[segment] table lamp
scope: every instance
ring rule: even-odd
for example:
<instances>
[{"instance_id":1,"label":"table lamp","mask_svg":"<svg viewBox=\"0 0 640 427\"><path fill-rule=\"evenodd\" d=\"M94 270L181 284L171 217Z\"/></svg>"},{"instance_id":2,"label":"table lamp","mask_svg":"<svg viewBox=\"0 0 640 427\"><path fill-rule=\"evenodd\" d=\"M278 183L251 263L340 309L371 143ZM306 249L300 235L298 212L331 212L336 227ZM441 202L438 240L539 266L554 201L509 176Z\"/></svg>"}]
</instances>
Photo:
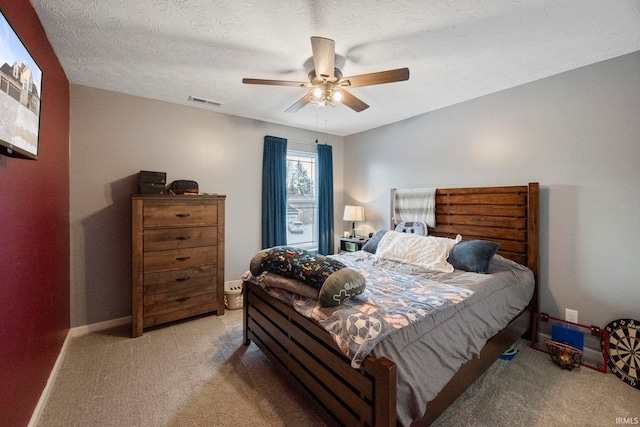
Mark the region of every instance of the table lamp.
<instances>
[{"instance_id":1,"label":"table lamp","mask_svg":"<svg viewBox=\"0 0 640 427\"><path fill-rule=\"evenodd\" d=\"M344 212L343 221L352 221L352 229L351 238L355 238L356 236L355 226L355 222L364 221L364 207L360 206L345 205Z\"/></svg>"}]
</instances>

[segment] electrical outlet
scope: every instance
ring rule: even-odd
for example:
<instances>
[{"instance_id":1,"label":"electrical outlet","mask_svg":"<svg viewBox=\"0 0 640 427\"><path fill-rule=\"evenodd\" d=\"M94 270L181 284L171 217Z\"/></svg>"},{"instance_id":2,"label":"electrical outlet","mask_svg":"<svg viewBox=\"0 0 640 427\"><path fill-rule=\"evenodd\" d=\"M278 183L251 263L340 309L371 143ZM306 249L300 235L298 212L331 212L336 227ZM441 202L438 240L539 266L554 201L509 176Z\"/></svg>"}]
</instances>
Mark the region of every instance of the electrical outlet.
<instances>
[{"instance_id":1,"label":"electrical outlet","mask_svg":"<svg viewBox=\"0 0 640 427\"><path fill-rule=\"evenodd\" d=\"M565 320L574 323L578 323L578 311L567 308L565 308Z\"/></svg>"}]
</instances>

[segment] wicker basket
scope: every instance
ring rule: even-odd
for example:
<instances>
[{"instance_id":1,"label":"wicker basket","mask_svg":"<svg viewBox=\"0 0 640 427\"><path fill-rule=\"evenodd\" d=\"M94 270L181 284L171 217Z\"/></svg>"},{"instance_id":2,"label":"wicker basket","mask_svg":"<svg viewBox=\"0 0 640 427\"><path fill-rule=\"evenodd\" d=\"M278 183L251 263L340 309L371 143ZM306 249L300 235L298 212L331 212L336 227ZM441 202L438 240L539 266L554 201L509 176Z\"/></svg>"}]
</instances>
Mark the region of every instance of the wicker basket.
<instances>
[{"instance_id":1,"label":"wicker basket","mask_svg":"<svg viewBox=\"0 0 640 427\"><path fill-rule=\"evenodd\" d=\"M241 280L235 280L233 281L225 282L224 286L225 296L224 294L225 306L229 309L238 309L243 307L243 294L242 290L243 288Z\"/></svg>"}]
</instances>

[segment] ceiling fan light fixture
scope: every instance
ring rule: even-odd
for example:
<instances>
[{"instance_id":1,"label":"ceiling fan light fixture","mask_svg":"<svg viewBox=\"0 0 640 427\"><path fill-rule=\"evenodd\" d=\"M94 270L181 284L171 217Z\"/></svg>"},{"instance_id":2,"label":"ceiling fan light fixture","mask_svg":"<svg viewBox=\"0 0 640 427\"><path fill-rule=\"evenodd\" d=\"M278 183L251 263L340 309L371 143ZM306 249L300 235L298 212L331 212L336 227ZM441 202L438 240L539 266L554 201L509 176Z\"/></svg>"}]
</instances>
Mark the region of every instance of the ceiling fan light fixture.
<instances>
[{"instance_id":1,"label":"ceiling fan light fixture","mask_svg":"<svg viewBox=\"0 0 640 427\"><path fill-rule=\"evenodd\" d=\"M344 96L343 91L336 87L332 94L332 100L335 102L340 102L342 101Z\"/></svg>"},{"instance_id":2,"label":"ceiling fan light fixture","mask_svg":"<svg viewBox=\"0 0 640 427\"><path fill-rule=\"evenodd\" d=\"M311 97L317 100L321 100L323 97L323 89L319 87L315 87L311 89Z\"/></svg>"},{"instance_id":3,"label":"ceiling fan light fixture","mask_svg":"<svg viewBox=\"0 0 640 427\"><path fill-rule=\"evenodd\" d=\"M336 86L330 83L321 83L311 88L309 92L310 103L317 106L332 106L336 103L340 103L344 97L344 95L340 89Z\"/></svg>"}]
</instances>

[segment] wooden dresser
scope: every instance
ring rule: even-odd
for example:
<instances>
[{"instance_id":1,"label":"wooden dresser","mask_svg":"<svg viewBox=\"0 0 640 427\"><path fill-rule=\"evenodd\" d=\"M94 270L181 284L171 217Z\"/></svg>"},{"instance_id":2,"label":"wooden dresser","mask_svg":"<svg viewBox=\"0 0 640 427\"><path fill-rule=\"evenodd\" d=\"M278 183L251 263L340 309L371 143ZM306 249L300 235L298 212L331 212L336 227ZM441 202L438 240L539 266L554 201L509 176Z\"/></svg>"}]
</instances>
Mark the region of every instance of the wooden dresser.
<instances>
[{"instance_id":1,"label":"wooden dresser","mask_svg":"<svg viewBox=\"0 0 640 427\"><path fill-rule=\"evenodd\" d=\"M132 201L132 337L142 336L144 328L215 311L218 316L224 314L224 230L225 196L191 195L133 195Z\"/></svg>"}]
</instances>

